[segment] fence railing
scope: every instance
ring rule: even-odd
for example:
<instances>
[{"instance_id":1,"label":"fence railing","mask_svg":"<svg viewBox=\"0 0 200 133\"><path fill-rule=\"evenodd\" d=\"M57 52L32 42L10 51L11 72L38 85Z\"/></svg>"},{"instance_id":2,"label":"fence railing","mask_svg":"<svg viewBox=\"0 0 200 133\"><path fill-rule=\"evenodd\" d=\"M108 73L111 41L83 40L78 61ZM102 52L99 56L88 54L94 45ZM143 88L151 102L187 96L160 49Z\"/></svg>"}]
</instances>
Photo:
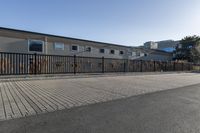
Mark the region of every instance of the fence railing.
<instances>
[{"instance_id":1,"label":"fence railing","mask_svg":"<svg viewBox=\"0 0 200 133\"><path fill-rule=\"evenodd\" d=\"M172 62L150 61L137 60L119 59L104 58L104 57L100 58L92 57L69 56L53 55L35 54L15 53L10 53L0 52L0 75L16 75L39 74L56 74L75 73L73 74L80 73L95 73L118 72L139 72L174 71L189 71L194 69L195 68L200 70L200 66L195 64L187 63Z\"/></svg>"}]
</instances>

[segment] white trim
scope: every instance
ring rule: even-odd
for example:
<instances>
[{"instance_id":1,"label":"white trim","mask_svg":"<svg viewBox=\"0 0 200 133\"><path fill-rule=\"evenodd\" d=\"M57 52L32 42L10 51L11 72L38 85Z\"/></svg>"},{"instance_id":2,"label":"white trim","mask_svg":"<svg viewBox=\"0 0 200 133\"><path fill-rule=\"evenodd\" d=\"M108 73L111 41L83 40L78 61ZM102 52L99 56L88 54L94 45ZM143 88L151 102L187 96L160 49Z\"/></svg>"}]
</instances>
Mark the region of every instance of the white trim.
<instances>
[{"instance_id":1,"label":"white trim","mask_svg":"<svg viewBox=\"0 0 200 133\"><path fill-rule=\"evenodd\" d=\"M42 53L44 53L44 41L41 40L29 39L28 40L28 52ZM30 48L30 41L38 41L42 42L42 52L38 51L31 51L29 50Z\"/></svg>"}]
</instances>

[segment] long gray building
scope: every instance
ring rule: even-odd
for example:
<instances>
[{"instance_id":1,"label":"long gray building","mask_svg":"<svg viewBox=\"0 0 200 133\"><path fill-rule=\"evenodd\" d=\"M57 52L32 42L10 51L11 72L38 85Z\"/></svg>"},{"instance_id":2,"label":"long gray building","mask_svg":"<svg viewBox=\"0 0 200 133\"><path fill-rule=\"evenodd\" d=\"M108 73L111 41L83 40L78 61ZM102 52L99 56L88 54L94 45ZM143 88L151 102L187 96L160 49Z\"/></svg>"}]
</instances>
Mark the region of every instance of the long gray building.
<instances>
[{"instance_id":1,"label":"long gray building","mask_svg":"<svg viewBox=\"0 0 200 133\"><path fill-rule=\"evenodd\" d=\"M172 54L163 51L150 49L145 49L137 47L125 46L117 44L115 44L93 41L73 38L54 35L39 33L27 31L12 29L0 27L0 52L4 52L27 53L34 53L52 55L73 55L89 57L103 57L107 58L126 59L134 59L149 60L168 61L172 60Z\"/></svg>"}]
</instances>

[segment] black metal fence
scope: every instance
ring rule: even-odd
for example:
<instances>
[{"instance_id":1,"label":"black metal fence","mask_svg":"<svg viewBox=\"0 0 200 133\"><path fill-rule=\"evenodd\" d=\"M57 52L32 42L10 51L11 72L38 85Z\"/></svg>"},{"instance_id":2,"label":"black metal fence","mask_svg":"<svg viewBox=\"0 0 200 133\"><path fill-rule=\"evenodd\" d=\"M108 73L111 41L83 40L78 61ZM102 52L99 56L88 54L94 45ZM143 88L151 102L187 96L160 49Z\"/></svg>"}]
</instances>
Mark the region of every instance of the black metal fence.
<instances>
[{"instance_id":1,"label":"black metal fence","mask_svg":"<svg viewBox=\"0 0 200 133\"><path fill-rule=\"evenodd\" d=\"M194 66L194 64L188 63L170 62L152 61L132 60L122 59L101 58L91 57L69 56L52 55L36 54L14 53L10 53L0 52L0 75L13 75L40 74L56 74L75 73L73 74L80 73L95 73L118 72L143 72L166 71L188 71L193 70ZM197 67L200 69L200 66Z\"/></svg>"}]
</instances>

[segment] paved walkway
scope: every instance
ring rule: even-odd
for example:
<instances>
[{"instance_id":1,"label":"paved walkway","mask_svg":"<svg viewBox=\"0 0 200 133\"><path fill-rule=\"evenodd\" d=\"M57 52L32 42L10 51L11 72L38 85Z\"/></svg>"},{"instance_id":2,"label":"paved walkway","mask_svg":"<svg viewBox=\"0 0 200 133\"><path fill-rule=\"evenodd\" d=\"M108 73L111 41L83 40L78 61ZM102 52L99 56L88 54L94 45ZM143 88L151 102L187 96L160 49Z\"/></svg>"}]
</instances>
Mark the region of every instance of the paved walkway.
<instances>
[{"instance_id":1,"label":"paved walkway","mask_svg":"<svg viewBox=\"0 0 200 133\"><path fill-rule=\"evenodd\" d=\"M200 75L193 73L183 73L179 74L171 74L149 75L128 76L104 77L79 78L75 79L70 79L38 80L24 80L18 81L0 82L0 120L4 120L31 115L39 114L69 108L95 103L108 101L132 96L146 93L169 89L177 88L200 83Z\"/></svg>"}]
</instances>

